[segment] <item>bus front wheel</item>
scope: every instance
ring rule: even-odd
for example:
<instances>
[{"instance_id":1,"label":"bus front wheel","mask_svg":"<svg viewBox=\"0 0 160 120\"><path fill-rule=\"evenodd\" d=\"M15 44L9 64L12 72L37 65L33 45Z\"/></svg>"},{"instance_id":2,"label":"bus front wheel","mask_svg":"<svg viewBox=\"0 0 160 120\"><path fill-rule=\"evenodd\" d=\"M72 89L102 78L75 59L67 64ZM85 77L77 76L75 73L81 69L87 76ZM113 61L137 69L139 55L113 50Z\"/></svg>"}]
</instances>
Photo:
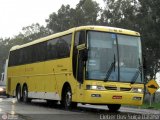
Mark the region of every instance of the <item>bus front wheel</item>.
<instances>
[{"instance_id":1,"label":"bus front wheel","mask_svg":"<svg viewBox=\"0 0 160 120\"><path fill-rule=\"evenodd\" d=\"M107 105L108 107L110 112L115 112L119 110L121 106L120 104L109 104Z\"/></svg>"},{"instance_id":2,"label":"bus front wheel","mask_svg":"<svg viewBox=\"0 0 160 120\"><path fill-rule=\"evenodd\" d=\"M72 102L72 95L71 88L69 86L64 90L62 98L62 105L65 109L76 108L77 107L77 103L76 102Z\"/></svg>"}]
</instances>

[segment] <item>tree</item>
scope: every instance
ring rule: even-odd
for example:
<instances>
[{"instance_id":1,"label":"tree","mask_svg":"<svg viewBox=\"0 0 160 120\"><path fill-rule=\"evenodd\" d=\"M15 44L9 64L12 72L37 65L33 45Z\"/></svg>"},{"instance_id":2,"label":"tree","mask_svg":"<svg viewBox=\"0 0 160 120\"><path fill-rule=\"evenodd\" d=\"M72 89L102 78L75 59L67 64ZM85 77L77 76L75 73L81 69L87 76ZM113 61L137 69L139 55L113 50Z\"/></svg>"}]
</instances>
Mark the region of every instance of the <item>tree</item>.
<instances>
[{"instance_id":1,"label":"tree","mask_svg":"<svg viewBox=\"0 0 160 120\"><path fill-rule=\"evenodd\" d=\"M6 59L7 59L8 55L9 51L8 53L9 49L8 44L9 44L10 38L5 38L7 39L0 38L0 59L1 57L0 62L0 73L4 72L3 71L4 64ZM1 73L0 75L1 77Z\"/></svg>"},{"instance_id":2,"label":"tree","mask_svg":"<svg viewBox=\"0 0 160 120\"><path fill-rule=\"evenodd\" d=\"M72 13L73 15L75 11L73 10L75 9L70 8L70 5L65 5L67 6L62 5L60 9L59 8L58 13L53 12L50 16L49 14L49 19L46 19L47 24L47 28L51 29L53 33L54 32L58 32L68 29L73 26L74 21L73 18Z\"/></svg>"},{"instance_id":3,"label":"tree","mask_svg":"<svg viewBox=\"0 0 160 120\"><path fill-rule=\"evenodd\" d=\"M88 0L79 0L81 1L77 4L76 11L76 15L77 15L75 19L77 21L77 25L75 26L86 25L94 25L98 24L97 19L98 21L99 14L101 9L100 9L99 5L96 1Z\"/></svg>"},{"instance_id":4,"label":"tree","mask_svg":"<svg viewBox=\"0 0 160 120\"><path fill-rule=\"evenodd\" d=\"M94 24L94 25L98 24L98 21L97 21L100 9L98 3L94 1L90 0L80 0L80 1L77 5L75 9L69 7L71 6L67 5L66 6L62 5L60 9L59 9L57 13L55 13L55 12L50 15L48 19L46 19L47 24L47 28L51 29L54 32L58 32L66 30L73 27L84 25L90 25Z\"/></svg>"},{"instance_id":5,"label":"tree","mask_svg":"<svg viewBox=\"0 0 160 120\"><path fill-rule=\"evenodd\" d=\"M22 28L23 32L24 33L19 34L19 37L21 34L21 37L24 37L22 38L28 41L31 41L36 39L44 37L52 33L51 32L48 28L47 28L43 26L39 26L41 25L37 23L35 24L33 24L29 26L25 27Z\"/></svg>"},{"instance_id":6,"label":"tree","mask_svg":"<svg viewBox=\"0 0 160 120\"><path fill-rule=\"evenodd\" d=\"M102 14L102 18L100 18L104 20L102 21L101 21L104 26L104 24L112 26L120 27L128 29L137 30L139 26L138 26L136 17L138 13L139 4L138 4L137 0L104 0L106 5L105 8L105 9Z\"/></svg>"},{"instance_id":7,"label":"tree","mask_svg":"<svg viewBox=\"0 0 160 120\"><path fill-rule=\"evenodd\" d=\"M146 52L147 66L147 73L151 78L155 78L155 74L159 71L160 71L160 53L159 55L160 47L160 26L160 13L159 15L160 7L160 1L158 0L139 0L141 7L140 6L139 18L141 18L140 24L141 28L140 30L142 34L142 36L144 43L144 51Z\"/></svg>"}]
</instances>

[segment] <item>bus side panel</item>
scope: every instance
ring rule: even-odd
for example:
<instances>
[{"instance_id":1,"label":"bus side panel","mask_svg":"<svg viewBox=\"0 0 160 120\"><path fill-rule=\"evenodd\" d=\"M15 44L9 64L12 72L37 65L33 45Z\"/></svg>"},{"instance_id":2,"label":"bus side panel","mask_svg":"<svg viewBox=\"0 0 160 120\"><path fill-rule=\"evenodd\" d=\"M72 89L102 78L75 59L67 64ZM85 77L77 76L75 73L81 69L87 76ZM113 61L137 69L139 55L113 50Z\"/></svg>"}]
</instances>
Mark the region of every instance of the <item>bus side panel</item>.
<instances>
[{"instance_id":1,"label":"bus side panel","mask_svg":"<svg viewBox=\"0 0 160 120\"><path fill-rule=\"evenodd\" d=\"M8 82L10 85L6 85L9 87L11 88L6 88L11 91L8 91L9 95L15 96L16 90L17 83L18 84L20 84L22 88L24 82L26 78L25 77L25 65L21 65L21 66L14 67L13 65L13 67L9 67L8 70L8 76L7 74L8 78L7 76Z\"/></svg>"},{"instance_id":2,"label":"bus side panel","mask_svg":"<svg viewBox=\"0 0 160 120\"><path fill-rule=\"evenodd\" d=\"M56 92L56 86L55 71L55 61L53 60L49 60L51 61L46 61L45 64L44 71L45 69L44 74L47 74L43 77L45 77L44 80L44 88L46 92L52 93Z\"/></svg>"},{"instance_id":3,"label":"bus side panel","mask_svg":"<svg viewBox=\"0 0 160 120\"><path fill-rule=\"evenodd\" d=\"M55 71L57 86L57 90L59 95L61 96L63 87L66 82L69 83L72 91L72 93L75 93L75 88L76 82L73 76L72 75L72 70L71 66L72 68L71 62L71 58L65 58L63 59L57 60L55 63ZM72 98L75 102L75 98L74 94L73 94Z\"/></svg>"},{"instance_id":4,"label":"bus side panel","mask_svg":"<svg viewBox=\"0 0 160 120\"><path fill-rule=\"evenodd\" d=\"M31 90L32 91L40 91L43 87L43 83L41 79L41 74L42 76L43 72L44 63L42 62L38 63L35 63L26 65L26 67L25 72L26 70L25 74L27 78L27 81L25 81L28 87L30 93Z\"/></svg>"}]
</instances>

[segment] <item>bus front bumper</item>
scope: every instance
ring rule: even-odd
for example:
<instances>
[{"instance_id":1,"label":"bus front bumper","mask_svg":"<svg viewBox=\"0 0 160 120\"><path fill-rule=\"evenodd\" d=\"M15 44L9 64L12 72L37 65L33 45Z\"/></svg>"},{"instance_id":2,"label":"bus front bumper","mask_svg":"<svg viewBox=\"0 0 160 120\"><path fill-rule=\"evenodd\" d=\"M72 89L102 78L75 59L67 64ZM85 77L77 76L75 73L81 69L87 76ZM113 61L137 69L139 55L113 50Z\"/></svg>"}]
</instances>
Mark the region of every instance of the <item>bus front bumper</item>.
<instances>
[{"instance_id":1,"label":"bus front bumper","mask_svg":"<svg viewBox=\"0 0 160 120\"><path fill-rule=\"evenodd\" d=\"M86 90L85 93L83 101L84 103L97 104L119 104L134 105L142 105L143 101L143 93L137 93L127 92L113 91L115 92L107 91L102 91L90 90Z\"/></svg>"}]
</instances>

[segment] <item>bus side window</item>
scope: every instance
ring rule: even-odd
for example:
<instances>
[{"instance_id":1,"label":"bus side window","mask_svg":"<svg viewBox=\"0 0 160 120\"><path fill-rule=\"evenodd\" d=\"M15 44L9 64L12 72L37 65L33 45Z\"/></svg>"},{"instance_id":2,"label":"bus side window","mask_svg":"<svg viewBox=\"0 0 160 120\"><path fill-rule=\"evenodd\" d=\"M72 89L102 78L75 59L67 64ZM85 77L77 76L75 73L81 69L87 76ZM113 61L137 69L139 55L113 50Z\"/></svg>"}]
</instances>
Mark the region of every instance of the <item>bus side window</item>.
<instances>
[{"instance_id":1,"label":"bus side window","mask_svg":"<svg viewBox=\"0 0 160 120\"><path fill-rule=\"evenodd\" d=\"M87 36L85 36L86 32L84 31L78 31L80 32L76 32L75 35L74 47L78 47L77 46L85 43L86 39L85 37Z\"/></svg>"},{"instance_id":2,"label":"bus side window","mask_svg":"<svg viewBox=\"0 0 160 120\"><path fill-rule=\"evenodd\" d=\"M85 44L86 38L86 34L85 36L86 32L87 31L80 31L79 36L79 45L84 44Z\"/></svg>"}]
</instances>

